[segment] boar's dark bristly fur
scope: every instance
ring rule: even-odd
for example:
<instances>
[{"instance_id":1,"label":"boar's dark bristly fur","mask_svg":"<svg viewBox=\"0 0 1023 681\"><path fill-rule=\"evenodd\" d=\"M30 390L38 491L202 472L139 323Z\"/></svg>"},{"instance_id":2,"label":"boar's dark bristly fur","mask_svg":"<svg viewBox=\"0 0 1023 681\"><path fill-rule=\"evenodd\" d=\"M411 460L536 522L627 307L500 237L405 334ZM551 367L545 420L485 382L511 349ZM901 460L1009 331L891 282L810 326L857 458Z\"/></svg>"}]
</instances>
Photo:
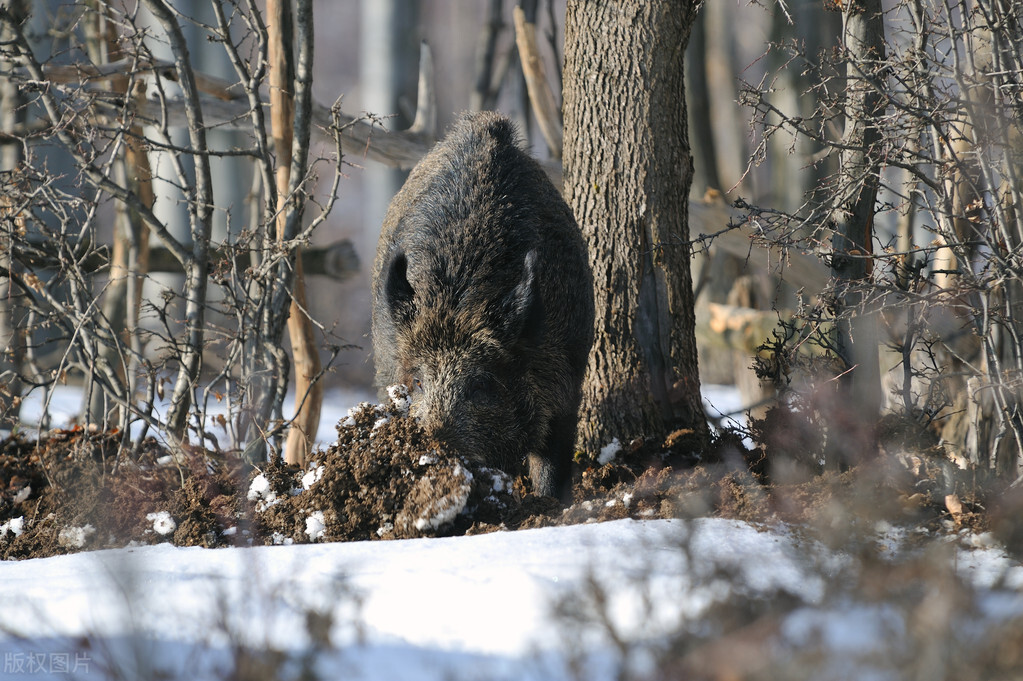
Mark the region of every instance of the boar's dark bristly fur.
<instances>
[{"instance_id":1,"label":"boar's dark bristly fur","mask_svg":"<svg viewBox=\"0 0 1023 681\"><path fill-rule=\"evenodd\" d=\"M373 344L379 388L401 382L413 389L413 411L429 431L464 457L512 472L526 459L536 494L565 495L575 437L581 385L593 334L593 292L585 245L571 211L539 165L520 148L514 128L506 118L492 112L466 115L416 167L390 205L384 221L373 271Z\"/></svg>"}]
</instances>

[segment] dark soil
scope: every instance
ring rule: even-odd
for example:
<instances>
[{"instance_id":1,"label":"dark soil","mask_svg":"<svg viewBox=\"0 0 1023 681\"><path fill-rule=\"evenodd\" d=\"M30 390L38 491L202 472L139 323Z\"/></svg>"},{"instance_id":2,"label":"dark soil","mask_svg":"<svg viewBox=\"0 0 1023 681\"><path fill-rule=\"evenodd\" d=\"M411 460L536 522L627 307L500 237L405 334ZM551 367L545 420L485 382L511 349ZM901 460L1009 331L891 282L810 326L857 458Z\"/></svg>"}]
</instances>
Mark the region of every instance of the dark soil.
<instances>
[{"instance_id":1,"label":"dark soil","mask_svg":"<svg viewBox=\"0 0 1023 681\"><path fill-rule=\"evenodd\" d=\"M455 456L425 434L399 399L387 406L362 404L337 426L339 439L301 471L276 460L257 468L244 463L238 454L191 450L173 454L153 440L136 452L121 449L121 435L76 429L53 431L36 441L16 435L0 442L0 559L20 559L117 546L170 542L184 546L217 546L391 539L457 535L618 519L720 516L758 523L789 522L831 540L844 540L851 533L872 531L879 520L934 531L973 529L998 528L998 513L987 513L989 494L978 493L977 473L955 469L937 448L916 452L881 446L875 459L845 471L818 471L801 464L808 452L796 457L781 448L786 438L763 436L764 444L749 452L737 434L727 432L704 444L687 431L676 431L663 440L637 440L624 446L614 460L601 466L581 455L576 463L571 504L531 494L528 478L516 470L510 475ZM1016 523L1003 523L1009 540ZM1009 517L1022 502L1000 512Z\"/></svg>"}]
</instances>

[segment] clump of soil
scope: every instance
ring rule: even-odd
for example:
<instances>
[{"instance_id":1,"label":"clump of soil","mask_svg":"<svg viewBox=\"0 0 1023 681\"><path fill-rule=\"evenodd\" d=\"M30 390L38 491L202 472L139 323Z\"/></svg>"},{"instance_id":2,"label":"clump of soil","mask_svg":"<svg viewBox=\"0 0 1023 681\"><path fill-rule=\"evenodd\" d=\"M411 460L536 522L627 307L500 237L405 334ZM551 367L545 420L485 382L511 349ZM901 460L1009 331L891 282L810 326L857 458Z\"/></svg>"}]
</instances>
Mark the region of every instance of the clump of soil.
<instances>
[{"instance_id":1,"label":"clump of soil","mask_svg":"<svg viewBox=\"0 0 1023 681\"><path fill-rule=\"evenodd\" d=\"M676 431L663 440L644 438L607 447L596 460L580 456L575 465L571 504L531 494L528 478L517 471L502 472L459 457L428 436L408 413L408 393L397 389L387 405L361 404L337 425L338 439L325 451L317 452L304 470L285 465L278 458L254 469L238 454L192 449L172 453L151 439L138 451L123 450L119 434L82 430L55 431L35 442L16 435L0 442L0 559L15 559L126 545L171 542L177 545L219 546L392 539L467 534L627 518L667 518L718 515L757 523L790 522L838 539L852 532L872 531L878 520L948 531L986 527L985 499L966 482L972 473L957 470L936 447L912 453L883 442L878 457L853 469L821 472L803 448L793 455L782 432L793 424L777 420L761 429L762 443L750 451L737 433L723 432L707 444L690 431Z\"/></svg>"}]
</instances>

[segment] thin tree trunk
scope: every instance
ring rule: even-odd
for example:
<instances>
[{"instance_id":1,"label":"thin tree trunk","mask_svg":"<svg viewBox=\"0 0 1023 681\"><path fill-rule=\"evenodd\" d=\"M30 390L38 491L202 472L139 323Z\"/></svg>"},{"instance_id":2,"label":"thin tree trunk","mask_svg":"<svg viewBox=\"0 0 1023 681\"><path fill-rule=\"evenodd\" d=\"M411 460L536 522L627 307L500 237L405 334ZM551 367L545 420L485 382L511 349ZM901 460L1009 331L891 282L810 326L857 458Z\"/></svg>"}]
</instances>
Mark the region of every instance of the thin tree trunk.
<instances>
[{"instance_id":1,"label":"thin tree trunk","mask_svg":"<svg viewBox=\"0 0 1023 681\"><path fill-rule=\"evenodd\" d=\"M513 12L518 50L523 74L526 84L532 111L552 156L557 159L561 158L563 144L562 139L563 131L560 106L556 101L541 58L537 44L535 23L526 22L526 15L522 7L516 6Z\"/></svg>"},{"instance_id":2,"label":"thin tree trunk","mask_svg":"<svg viewBox=\"0 0 1023 681\"><path fill-rule=\"evenodd\" d=\"M840 394L835 415L834 431L828 439L832 447L829 464L851 463L863 457L872 445L871 431L878 419L882 396L880 383L879 344L876 314L868 309L864 286L870 279L874 216L881 166L880 133L877 120L884 109L884 99L870 81L885 55L883 14L880 0L856 0L847 4L843 40L847 55L847 91L841 164L843 179L850 187L848 197L832 214L834 224L832 274L837 282L837 352L848 368L839 381Z\"/></svg>"},{"instance_id":3,"label":"thin tree trunk","mask_svg":"<svg viewBox=\"0 0 1023 681\"><path fill-rule=\"evenodd\" d=\"M9 426L18 422L18 407L22 390L21 371L24 360L24 332L19 322L21 313L15 288L10 285L9 270L17 266L11 257L12 243L0 244L0 426ZM0 75L0 132L15 137L25 122L24 101L15 82ZM0 171L14 171L22 160L22 147L16 143L0 145ZM20 23L26 20L28 13L28 3L24 0L0 0L0 7L8 13L12 22ZM6 21L0 24L0 41L5 43L13 37L13 32ZM6 214L10 208L0 196L0 217L18 219Z\"/></svg>"},{"instance_id":4,"label":"thin tree trunk","mask_svg":"<svg viewBox=\"0 0 1023 681\"><path fill-rule=\"evenodd\" d=\"M293 35L290 0L267 0L271 125L277 159L276 183L277 187L277 237L283 241L289 214L294 114L293 88L294 78L294 67L292 55ZM285 460L289 463L303 465L306 459L319 424L323 395L323 386L319 379L322 367L312 323L307 312L305 282L300 248L295 248L295 268L288 326L292 349L296 389L296 411L285 448Z\"/></svg>"},{"instance_id":5,"label":"thin tree trunk","mask_svg":"<svg viewBox=\"0 0 1023 681\"><path fill-rule=\"evenodd\" d=\"M205 342L205 318L208 277L209 248L212 228L213 194L209 158L202 152L208 148L199 95L186 42L173 10L162 0L144 0L147 6L166 32L175 60L175 71L182 90L183 103L189 123L188 127L189 141L193 151L195 185L189 198L189 216L192 245L185 269L185 341L167 419L168 433L179 442L185 438L188 415L201 369L202 352Z\"/></svg>"},{"instance_id":6,"label":"thin tree trunk","mask_svg":"<svg viewBox=\"0 0 1023 681\"><path fill-rule=\"evenodd\" d=\"M132 341L136 329L141 302L141 285L147 269L149 234L138 212L119 202L110 264L109 281L103 304L103 313L114 332L121 335L126 342ZM146 208L153 209L154 199L149 158L141 142L143 134L141 126L133 126L125 142L123 157L117 165L118 182L139 198ZM92 63L100 65L125 58L118 45L116 26L110 18L108 5L97 0L89 3L94 12L86 25L92 28L88 46ZM107 397L100 387L101 381L93 379L91 387L86 390L85 422L105 425L110 412ZM118 350L111 344L99 345L100 356L111 366L121 367ZM110 89L128 95L129 80L123 75L111 77ZM134 396L134 368L129 366L127 380L129 399Z\"/></svg>"},{"instance_id":7,"label":"thin tree trunk","mask_svg":"<svg viewBox=\"0 0 1023 681\"><path fill-rule=\"evenodd\" d=\"M477 48L475 70L475 80L473 90L470 94L470 110L477 111L493 108L496 97L493 77L497 43L503 24L502 20L503 0L487 0L487 19L480 31Z\"/></svg>"},{"instance_id":8,"label":"thin tree trunk","mask_svg":"<svg viewBox=\"0 0 1023 681\"><path fill-rule=\"evenodd\" d=\"M691 40L687 49L686 71L687 83L687 106L692 133L691 138L697 178L701 178L701 183L695 189L702 193L709 188L723 191L717 165L717 151L714 142L707 68L708 61L706 27L706 11L702 8L695 17Z\"/></svg>"},{"instance_id":9,"label":"thin tree trunk","mask_svg":"<svg viewBox=\"0 0 1023 681\"><path fill-rule=\"evenodd\" d=\"M740 112L736 103L738 96L733 51L735 33L730 14L730 3L718 0L705 3L700 11L704 13L706 49L705 67L709 86L709 98L707 103L713 122L714 140L717 157L717 165L722 191L729 191L742 177L748 156L744 143L746 127L740 119ZM738 188L741 193L746 187L745 183Z\"/></svg>"},{"instance_id":10,"label":"thin tree trunk","mask_svg":"<svg viewBox=\"0 0 1023 681\"><path fill-rule=\"evenodd\" d=\"M693 176L688 142L683 76L684 51L698 3L661 0L623 0L612 4L572 0L567 4L564 100L565 132L565 194L589 244L595 289L596 335L583 388L579 435L582 446L592 452L615 437L624 442L642 436L658 437L675 428L691 428L699 438L706 435L707 427L700 396L687 223L688 194Z\"/></svg>"}]
</instances>

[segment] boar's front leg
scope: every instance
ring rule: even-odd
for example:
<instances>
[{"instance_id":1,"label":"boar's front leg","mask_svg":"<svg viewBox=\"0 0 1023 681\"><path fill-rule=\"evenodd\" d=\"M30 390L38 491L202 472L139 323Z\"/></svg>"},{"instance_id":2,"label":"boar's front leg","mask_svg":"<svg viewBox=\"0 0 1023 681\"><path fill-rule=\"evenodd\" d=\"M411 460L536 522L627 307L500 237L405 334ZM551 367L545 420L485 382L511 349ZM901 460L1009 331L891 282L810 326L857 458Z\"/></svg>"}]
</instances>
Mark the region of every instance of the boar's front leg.
<instances>
[{"instance_id":1,"label":"boar's front leg","mask_svg":"<svg viewBox=\"0 0 1023 681\"><path fill-rule=\"evenodd\" d=\"M552 419L547 436L540 451L528 455L529 471L534 493L538 495L555 497L566 503L571 502L571 464L576 432L576 413L559 415Z\"/></svg>"}]
</instances>

